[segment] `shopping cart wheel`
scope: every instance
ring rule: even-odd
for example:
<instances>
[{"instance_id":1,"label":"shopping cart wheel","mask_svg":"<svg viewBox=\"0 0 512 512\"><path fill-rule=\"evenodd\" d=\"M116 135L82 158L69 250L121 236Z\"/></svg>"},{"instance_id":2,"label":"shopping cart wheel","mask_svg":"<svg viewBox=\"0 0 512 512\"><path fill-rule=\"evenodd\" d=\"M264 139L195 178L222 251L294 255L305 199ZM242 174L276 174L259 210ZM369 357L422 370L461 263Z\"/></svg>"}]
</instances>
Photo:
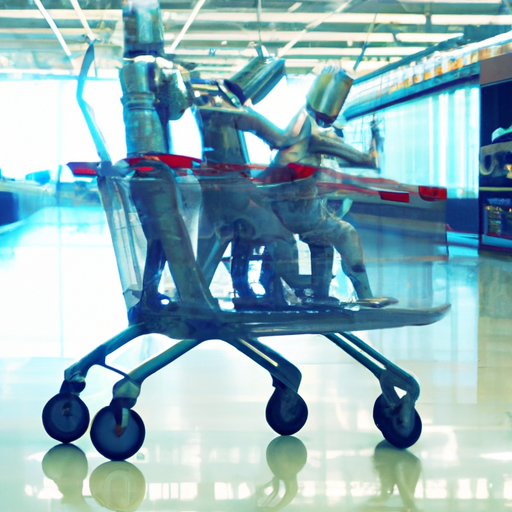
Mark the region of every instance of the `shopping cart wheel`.
<instances>
[{"instance_id":1,"label":"shopping cart wheel","mask_svg":"<svg viewBox=\"0 0 512 512\"><path fill-rule=\"evenodd\" d=\"M308 409L306 403L298 394L283 386L284 387L277 387L271 397L267 405L266 412L266 420L270 427L276 432L281 435L292 435L299 431L305 424L308 416Z\"/></svg>"},{"instance_id":2,"label":"shopping cart wheel","mask_svg":"<svg viewBox=\"0 0 512 512\"><path fill-rule=\"evenodd\" d=\"M386 440L395 447L404 449L413 445L420 437L422 429L422 424L420 416L414 408L413 411L413 418L411 418L411 424L404 426L399 417L398 413L389 406L384 396L381 394L377 399L374 406L373 413L374 422L381 432Z\"/></svg>"},{"instance_id":3,"label":"shopping cart wheel","mask_svg":"<svg viewBox=\"0 0 512 512\"><path fill-rule=\"evenodd\" d=\"M93 444L99 453L109 459L118 461L126 459L137 453L144 441L145 435L145 429L144 424L140 416L134 411L130 409L124 409L129 415L126 428L121 428L116 418L116 407L111 405L100 410L95 416L91 425L91 439ZM118 411L120 416L122 412Z\"/></svg>"},{"instance_id":4,"label":"shopping cart wheel","mask_svg":"<svg viewBox=\"0 0 512 512\"><path fill-rule=\"evenodd\" d=\"M42 419L43 425L48 435L57 440L64 443L69 443L78 439L85 433L88 427L90 418L88 409L84 402L75 394L67 393L59 393L49 400L45 406L42 413Z\"/></svg>"}]
</instances>

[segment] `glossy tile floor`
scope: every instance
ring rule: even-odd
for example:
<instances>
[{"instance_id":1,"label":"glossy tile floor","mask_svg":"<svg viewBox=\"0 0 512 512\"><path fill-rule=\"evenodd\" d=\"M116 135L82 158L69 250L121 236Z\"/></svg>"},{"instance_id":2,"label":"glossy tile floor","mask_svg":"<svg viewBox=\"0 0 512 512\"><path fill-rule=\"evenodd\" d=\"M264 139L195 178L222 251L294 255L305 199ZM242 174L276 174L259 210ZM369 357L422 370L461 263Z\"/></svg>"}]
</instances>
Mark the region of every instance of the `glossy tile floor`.
<instances>
[{"instance_id":1,"label":"glossy tile floor","mask_svg":"<svg viewBox=\"0 0 512 512\"><path fill-rule=\"evenodd\" d=\"M40 417L43 406L59 389L65 367L127 325L113 253L101 210L89 209L79 213L64 209L39 212L20 227L0 235L0 511L12 512L115 510L200 512L273 510L306 511L500 511L512 508L512 258L478 254L474 248L451 246L447 265L405 269L411 289L452 302L452 312L440 322L429 326L358 333L361 337L418 378L422 392L416 407L424 422L421 439L406 452L387 446L372 419L373 404L380 391L374 376L322 337L314 336L269 339L268 344L298 365L303 374L301 393L309 407L309 420L303 429L293 437L279 439L266 424L264 410L272 389L268 374L235 350L216 340L204 344L146 381L136 408L146 424L147 434L142 450L126 462L111 463L96 453L87 434L73 445L58 445L44 432ZM110 402L112 386L119 378L103 368L92 368L83 397L92 414ZM118 366L128 368L169 343L165 338L156 336L129 345L111 360ZM389 295L401 295L402 289L389 289Z\"/></svg>"}]
</instances>

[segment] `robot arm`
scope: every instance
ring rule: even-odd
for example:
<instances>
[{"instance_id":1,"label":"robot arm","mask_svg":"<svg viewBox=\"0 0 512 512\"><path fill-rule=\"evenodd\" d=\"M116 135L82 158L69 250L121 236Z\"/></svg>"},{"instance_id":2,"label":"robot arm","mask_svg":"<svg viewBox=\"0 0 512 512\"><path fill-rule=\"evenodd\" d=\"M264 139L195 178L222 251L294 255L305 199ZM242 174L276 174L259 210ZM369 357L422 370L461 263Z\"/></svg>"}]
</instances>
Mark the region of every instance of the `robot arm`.
<instances>
[{"instance_id":1,"label":"robot arm","mask_svg":"<svg viewBox=\"0 0 512 512\"><path fill-rule=\"evenodd\" d=\"M323 133L318 130L311 135L309 146L309 153L318 154L322 154L335 157L342 159L351 165L368 166L373 166L374 162L373 157L371 153L365 153L361 152L344 142L342 138L337 136L332 132Z\"/></svg>"},{"instance_id":2,"label":"robot arm","mask_svg":"<svg viewBox=\"0 0 512 512\"><path fill-rule=\"evenodd\" d=\"M201 107L200 111L216 115L217 120L226 125L234 126L237 130L252 133L261 139L273 149L279 149L290 143L289 138L286 132L280 129L257 112L247 107L238 108L214 107Z\"/></svg>"}]
</instances>

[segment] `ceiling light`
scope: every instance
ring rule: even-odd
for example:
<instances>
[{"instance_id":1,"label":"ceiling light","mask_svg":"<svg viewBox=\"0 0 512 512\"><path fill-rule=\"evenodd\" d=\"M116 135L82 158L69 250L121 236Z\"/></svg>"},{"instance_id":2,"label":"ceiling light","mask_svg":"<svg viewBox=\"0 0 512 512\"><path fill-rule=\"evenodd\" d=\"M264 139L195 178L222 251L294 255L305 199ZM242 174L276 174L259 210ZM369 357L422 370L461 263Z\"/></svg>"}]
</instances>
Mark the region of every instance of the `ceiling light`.
<instances>
[{"instance_id":1,"label":"ceiling light","mask_svg":"<svg viewBox=\"0 0 512 512\"><path fill-rule=\"evenodd\" d=\"M361 48L293 48L286 54L290 56L296 56L305 55L310 56L314 55L323 56L333 56L331 57L344 56L357 57L361 52ZM381 56L394 56L396 55L405 56L420 52L426 48L425 46L411 46L407 47L405 46L373 47L369 46L365 51L365 55L374 57Z\"/></svg>"},{"instance_id":2,"label":"ceiling light","mask_svg":"<svg viewBox=\"0 0 512 512\"><path fill-rule=\"evenodd\" d=\"M89 25L84 12L78 2L78 0L69 0L72 5L81 23L85 30L87 35L91 41L95 41L95 36L91 30L90 26Z\"/></svg>"},{"instance_id":3,"label":"ceiling light","mask_svg":"<svg viewBox=\"0 0 512 512\"><path fill-rule=\"evenodd\" d=\"M71 53L59 29L55 23L52 17L45 8L41 1L42 0L34 0L34 2L38 8L42 16L43 16L55 35L65 53L69 57L71 57Z\"/></svg>"},{"instance_id":4,"label":"ceiling light","mask_svg":"<svg viewBox=\"0 0 512 512\"><path fill-rule=\"evenodd\" d=\"M306 25L312 23L324 17L322 23L351 24L351 23L368 24L372 23L375 16L373 13L331 13L329 17L325 19L326 13L312 12L261 12L261 22L266 23L302 23ZM200 21L211 22L219 22L254 23L258 21L256 12L223 12L207 10L203 10L197 15L196 19ZM376 23L383 24L390 24L388 23L423 25L426 23L426 16L422 14L405 14L399 13L395 14L385 13L377 14ZM185 22L188 17L188 11L183 11L177 12L173 11L173 19L178 22Z\"/></svg>"},{"instance_id":5,"label":"ceiling light","mask_svg":"<svg viewBox=\"0 0 512 512\"><path fill-rule=\"evenodd\" d=\"M14 34L37 35L41 35L41 36L53 34L52 30L49 28L0 28L0 34L5 35ZM61 28L59 30L62 35L71 37L74 36L81 36L85 34L83 28Z\"/></svg>"},{"instance_id":6,"label":"ceiling light","mask_svg":"<svg viewBox=\"0 0 512 512\"><path fill-rule=\"evenodd\" d=\"M361 48L292 48L286 55L297 58L301 56L336 57L357 57L361 52ZM369 57L382 57L405 56L412 55L424 50L426 46L409 46L398 47L394 46L386 47L370 47L365 50L365 55ZM227 49L216 49L215 58L222 57L242 57L251 58L257 55L255 48L247 48L243 50ZM193 59L199 56L210 56L209 50L203 49L188 49L180 48L175 50L175 54ZM169 52L170 47L166 47L164 51Z\"/></svg>"},{"instance_id":7,"label":"ceiling light","mask_svg":"<svg viewBox=\"0 0 512 512\"><path fill-rule=\"evenodd\" d=\"M376 32L369 35L364 32L337 32L313 31L302 34L301 38L303 42L327 41L330 42L346 42L351 41L364 42L368 39L369 43L395 43L392 33ZM189 32L184 36L184 40L191 41L247 41L251 42L258 40L258 33L255 31L233 32L228 33L217 31L210 32ZM401 33L396 36L403 42L417 42L424 43L428 42L435 43L461 35L461 32L455 33ZM291 41L297 33L290 31L277 31L273 32L261 32L261 40L266 43L278 43ZM165 34L165 40L171 40L175 37L171 34Z\"/></svg>"},{"instance_id":8,"label":"ceiling light","mask_svg":"<svg viewBox=\"0 0 512 512\"><path fill-rule=\"evenodd\" d=\"M259 40L259 35L257 31L231 32L227 33L223 31L211 31L209 32L189 32L184 36L183 40L192 41L244 41L253 42ZM364 42L367 38L367 32L327 32L313 31L303 34L302 41L310 42L317 41L328 41L345 42L349 40ZM276 31L274 32L261 32L261 38L263 42L273 43L288 42L296 36L298 32L288 31ZM389 43L393 43L393 34L377 32L369 35L369 42ZM163 36L165 40L172 40L175 38L174 34L167 33Z\"/></svg>"},{"instance_id":9,"label":"ceiling light","mask_svg":"<svg viewBox=\"0 0 512 512\"><path fill-rule=\"evenodd\" d=\"M122 9L88 9L84 10L87 20L97 20L101 21L114 20L122 20ZM39 19L43 18L39 11L34 9L0 9L0 18L31 19ZM51 16L55 20L64 20L77 19L72 9L50 9Z\"/></svg>"},{"instance_id":10,"label":"ceiling light","mask_svg":"<svg viewBox=\"0 0 512 512\"><path fill-rule=\"evenodd\" d=\"M428 42L433 43L439 43L445 40L464 35L461 31L456 33L398 33L396 36L400 42L413 43L419 42L420 43L424 43Z\"/></svg>"},{"instance_id":11,"label":"ceiling light","mask_svg":"<svg viewBox=\"0 0 512 512\"><path fill-rule=\"evenodd\" d=\"M512 25L512 15L459 15L432 15L432 25L477 25L475 26L484 25Z\"/></svg>"},{"instance_id":12,"label":"ceiling light","mask_svg":"<svg viewBox=\"0 0 512 512\"><path fill-rule=\"evenodd\" d=\"M367 61L363 60L359 64L355 72L356 76L360 76L372 72L385 66L389 63L387 62L368 60ZM353 73L353 66L354 62L352 64L348 64L346 68Z\"/></svg>"},{"instance_id":13,"label":"ceiling light","mask_svg":"<svg viewBox=\"0 0 512 512\"><path fill-rule=\"evenodd\" d=\"M430 0L430 3L450 3L454 4L458 3L463 4L501 4L503 0ZM400 0L400 3L425 3L425 0Z\"/></svg>"},{"instance_id":14,"label":"ceiling light","mask_svg":"<svg viewBox=\"0 0 512 512\"><path fill-rule=\"evenodd\" d=\"M199 56L207 56L211 55L210 50L206 49L188 49L178 48L173 53L177 55L184 56L192 56L190 57ZM215 56L220 56L245 57L244 51L236 50L216 49ZM164 51L169 53L170 47L165 47Z\"/></svg>"},{"instance_id":15,"label":"ceiling light","mask_svg":"<svg viewBox=\"0 0 512 512\"><path fill-rule=\"evenodd\" d=\"M320 61L319 59L286 59L286 67L292 68L295 67L304 67L313 66L317 65Z\"/></svg>"},{"instance_id":16,"label":"ceiling light","mask_svg":"<svg viewBox=\"0 0 512 512\"><path fill-rule=\"evenodd\" d=\"M198 0L195 6L185 24L178 35L174 40L171 46L173 52L176 47L177 47L185 35L191 25L196 18L201 8L204 4L206 0Z\"/></svg>"}]
</instances>

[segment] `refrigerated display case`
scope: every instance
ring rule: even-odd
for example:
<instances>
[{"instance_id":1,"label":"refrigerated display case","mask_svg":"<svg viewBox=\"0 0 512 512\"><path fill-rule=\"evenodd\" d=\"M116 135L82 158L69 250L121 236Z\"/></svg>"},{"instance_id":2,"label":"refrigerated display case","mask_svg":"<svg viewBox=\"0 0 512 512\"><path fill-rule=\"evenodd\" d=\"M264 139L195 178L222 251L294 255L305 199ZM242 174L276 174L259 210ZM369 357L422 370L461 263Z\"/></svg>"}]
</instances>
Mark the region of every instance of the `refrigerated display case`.
<instances>
[{"instance_id":1,"label":"refrigerated display case","mask_svg":"<svg viewBox=\"0 0 512 512\"><path fill-rule=\"evenodd\" d=\"M481 88L481 137L479 187L480 234L480 249L512 253L512 107L512 53L507 53L481 62L480 84Z\"/></svg>"}]
</instances>

